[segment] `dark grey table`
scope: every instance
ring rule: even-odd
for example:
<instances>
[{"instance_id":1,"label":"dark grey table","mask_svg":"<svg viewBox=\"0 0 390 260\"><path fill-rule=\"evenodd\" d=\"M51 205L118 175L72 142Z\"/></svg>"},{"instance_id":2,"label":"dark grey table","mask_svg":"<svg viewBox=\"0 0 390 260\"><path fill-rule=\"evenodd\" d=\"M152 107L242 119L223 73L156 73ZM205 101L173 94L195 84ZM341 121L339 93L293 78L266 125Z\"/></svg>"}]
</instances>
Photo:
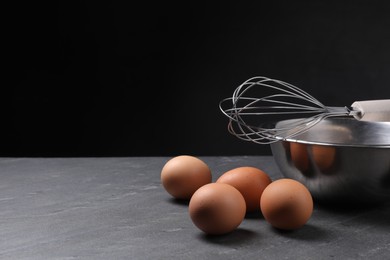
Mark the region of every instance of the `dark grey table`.
<instances>
[{"instance_id":1,"label":"dark grey table","mask_svg":"<svg viewBox=\"0 0 390 260\"><path fill-rule=\"evenodd\" d=\"M390 206L386 205L369 208L335 208L316 204L312 217L304 228L290 232L282 232L272 228L259 214L248 215L238 229L227 235L215 237L205 235L192 224L188 214L188 204L173 199L165 192L160 182L160 170L169 158L157 157L124 158L0 158L0 259L390 259ZM211 168L214 180L224 172L234 167L248 165L258 167L265 171L274 179L280 178L281 174L274 163L272 157L241 156L237 157L201 157Z\"/></svg>"}]
</instances>

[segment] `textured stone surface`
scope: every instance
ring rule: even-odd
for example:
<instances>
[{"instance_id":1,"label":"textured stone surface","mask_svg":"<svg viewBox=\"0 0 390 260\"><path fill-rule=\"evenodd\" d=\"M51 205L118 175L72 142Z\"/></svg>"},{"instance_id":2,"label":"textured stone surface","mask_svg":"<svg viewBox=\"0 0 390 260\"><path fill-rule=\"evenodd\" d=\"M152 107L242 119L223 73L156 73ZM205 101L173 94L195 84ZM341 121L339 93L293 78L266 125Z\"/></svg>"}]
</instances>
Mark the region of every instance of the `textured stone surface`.
<instances>
[{"instance_id":1,"label":"textured stone surface","mask_svg":"<svg viewBox=\"0 0 390 260\"><path fill-rule=\"evenodd\" d=\"M163 157L133 157L129 158L0 158L0 259L7 259L219 259L386 259L390 254L390 205L386 205L369 208L334 208L316 204L312 217L304 228L290 232L282 232L272 228L259 214L248 215L238 229L227 235L214 237L205 235L193 225L189 217L187 203L174 200L165 192L160 182L160 172L162 167L169 158ZM224 172L234 167L248 165L258 167L266 171L274 179L280 178L281 174L274 164L272 157L239 156L235 157L201 157L211 168L214 181Z\"/></svg>"}]
</instances>

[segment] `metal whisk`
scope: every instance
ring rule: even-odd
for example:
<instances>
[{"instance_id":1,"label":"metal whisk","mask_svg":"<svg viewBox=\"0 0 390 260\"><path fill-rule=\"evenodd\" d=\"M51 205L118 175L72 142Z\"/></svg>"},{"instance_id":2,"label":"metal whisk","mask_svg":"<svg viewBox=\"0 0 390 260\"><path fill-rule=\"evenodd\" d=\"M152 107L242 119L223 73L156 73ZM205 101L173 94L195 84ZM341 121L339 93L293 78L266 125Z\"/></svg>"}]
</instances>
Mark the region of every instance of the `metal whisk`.
<instances>
[{"instance_id":1,"label":"metal whisk","mask_svg":"<svg viewBox=\"0 0 390 260\"><path fill-rule=\"evenodd\" d=\"M351 107L330 107L324 105L311 95L291 84L278 80L258 76L247 80L235 89L233 96L222 100L219 104L221 111L229 118L228 129L230 133L243 140L250 141L260 144L268 144L298 135L306 131L327 117L347 116L351 116L357 119L364 119L368 121L390 121L390 99L386 100L362 101L354 102ZM285 124L276 124L280 121L284 121L288 119L294 119ZM227 103L231 103L231 107L225 108Z\"/></svg>"}]
</instances>

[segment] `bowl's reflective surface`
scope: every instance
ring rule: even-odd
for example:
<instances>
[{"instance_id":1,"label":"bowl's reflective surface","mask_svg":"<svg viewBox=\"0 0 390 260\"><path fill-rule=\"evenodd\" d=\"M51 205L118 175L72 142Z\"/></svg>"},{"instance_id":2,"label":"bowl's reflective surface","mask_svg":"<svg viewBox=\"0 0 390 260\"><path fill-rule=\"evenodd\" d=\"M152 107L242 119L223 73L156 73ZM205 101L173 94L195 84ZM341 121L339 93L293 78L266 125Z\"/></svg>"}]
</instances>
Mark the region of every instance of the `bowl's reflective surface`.
<instances>
[{"instance_id":1,"label":"bowl's reflective surface","mask_svg":"<svg viewBox=\"0 0 390 260\"><path fill-rule=\"evenodd\" d=\"M306 132L292 139L271 144L272 153L282 173L287 177L295 179L306 185L315 199L326 201L375 202L390 201L390 123L374 123L362 122L352 119L339 119L326 119Z\"/></svg>"}]
</instances>

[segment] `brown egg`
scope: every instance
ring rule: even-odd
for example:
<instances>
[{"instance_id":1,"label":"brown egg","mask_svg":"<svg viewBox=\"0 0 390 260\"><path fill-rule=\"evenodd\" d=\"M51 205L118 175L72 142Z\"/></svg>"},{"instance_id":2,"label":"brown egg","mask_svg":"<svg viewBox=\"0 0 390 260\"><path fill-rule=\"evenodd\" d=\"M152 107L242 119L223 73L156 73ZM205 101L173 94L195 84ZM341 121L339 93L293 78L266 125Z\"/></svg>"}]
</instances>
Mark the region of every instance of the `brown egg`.
<instances>
[{"instance_id":1,"label":"brown egg","mask_svg":"<svg viewBox=\"0 0 390 260\"><path fill-rule=\"evenodd\" d=\"M313 160L320 170L325 171L329 169L334 165L335 159L336 151L335 147L330 146L318 145L313 145L312 148L312 152Z\"/></svg>"},{"instance_id":2,"label":"brown egg","mask_svg":"<svg viewBox=\"0 0 390 260\"><path fill-rule=\"evenodd\" d=\"M296 168L300 170L302 172L306 172L309 168L309 160L308 156L307 145L305 144L292 142L291 141L290 146L291 159Z\"/></svg>"},{"instance_id":3,"label":"brown egg","mask_svg":"<svg viewBox=\"0 0 390 260\"><path fill-rule=\"evenodd\" d=\"M189 204L189 213L192 221L199 229L208 234L217 235L229 233L238 227L243 220L246 212L245 200L241 194L237 189L230 185L222 183L211 183L203 186L194 193Z\"/></svg>"},{"instance_id":4,"label":"brown egg","mask_svg":"<svg viewBox=\"0 0 390 260\"><path fill-rule=\"evenodd\" d=\"M256 210L260 210L260 198L262 194L265 187L271 183L271 179L266 173L259 169L254 167L238 167L226 172L217 179L216 183L224 183L229 184L239 190L245 199L247 212L255 211Z\"/></svg>"},{"instance_id":5,"label":"brown egg","mask_svg":"<svg viewBox=\"0 0 390 260\"><path fill-rule=\"evenodd\" d=\"M304 185L297 181L290 179L279 179L268 185L263 192L260 202L261 211L265 219L273 226L280 229L290 230L297 229L305 225L311 216L313 211L313 199L308 189Z\"/></svg>"},{"instance_id":6,"label":"brown egg","mask_svg":"<svg viewBox=\"0 0 390 260\"><path fill-rule=\"evenodd\" d=\"M198 158L191 156L186 155L182 155L173 158L168 161L164 166L161 172L161 181L166 191L174 197L178 199L190 199L193 194L196 190L202 186L211 182L212 178L211 172L207 164Z\"/></svg>"}]
</instances>

